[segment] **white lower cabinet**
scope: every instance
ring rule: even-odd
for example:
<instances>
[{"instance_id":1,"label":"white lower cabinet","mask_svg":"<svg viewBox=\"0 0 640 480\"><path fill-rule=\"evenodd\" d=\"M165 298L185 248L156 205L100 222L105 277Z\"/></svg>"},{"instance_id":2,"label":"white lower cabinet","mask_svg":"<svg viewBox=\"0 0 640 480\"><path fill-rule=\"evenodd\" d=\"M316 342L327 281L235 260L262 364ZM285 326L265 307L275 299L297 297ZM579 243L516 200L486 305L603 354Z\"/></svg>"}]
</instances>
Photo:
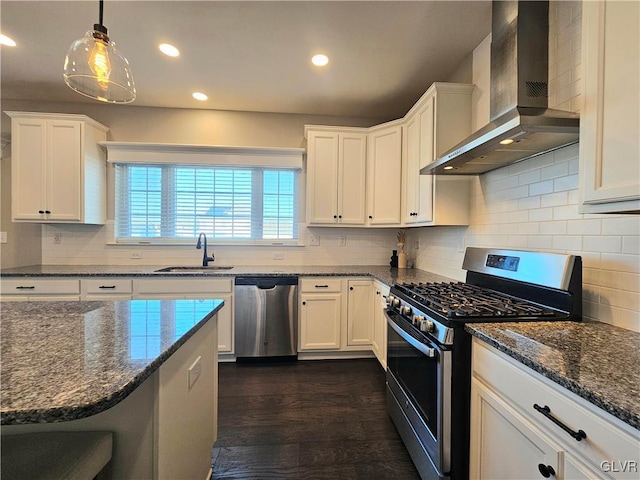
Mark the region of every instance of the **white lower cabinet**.
<instances>
[{"instance_id":1,"label":"white lower cabinet","mask_svg":"<svg viewBox=\"0 0 640 480\"><path fill-rule=\"evenodd\" d=\"M299 335L298 348L300 352L320 353L322 352L360 355L371 350L373 331L372 288L372 280L367 278L310 277L300 278L299 313Z\"/></svg>"},{"instance_id":2,"label":"white lower cabinet","mask_svg":"<svg viewBox=\"0 0 640 480\"><path fill-rule=\"evenodd\" d=\"M504 354L474 338L472 360L470 453L470 479L539 479L544 477L562 479L637 479L637 467L640 463L640 432ZM583 431L586 436L579 441L538 410L549 408L547 413L575 432Z\"/></svg>"},{"instance_id":3,"label":"white lower cabinet","mask_svg":"<svg viewBox=\"0 0 640 480\"><path fill-rule=\"evenodd\" d=\"M76 301L80 299L80 281L77 279L67 279L57 278L37 279L27 277L18 279L3 279L0 283L0 299L14 301L50 301L63 300Z\"/></svg>"},{"instance_id":4,"label":"white lower cabinet","mask_svg":"<svg viewBox=\"0 0 640 480\"><path fill-rule=\"evenodd\" d=\"M387 354L387 323L384 311L386 307L386 299L390 291L390 287L381 282L376 280L373 284L374 295L372 300L373 304L373 317L372 348L374 354L383 368L386 370Z\"/></svg>"},{"instance_id":5,"label":"white lower cabinet","mask_svg":"<svg viewBox=\"0 0 640 480\"><path fill-rule=\"evenodd\" d=\"M223 299L226 303L218 313L218 353L228 356L234 352L233 301L233 278L186 278L165 278L141 278L133 280L133 298L157 299L213 297Z\"/></svg>"},{"instance_id":6,"label":"white lower cabinet","mask_svg":"<svg viewBox=\"0 0 640 480\"><path fill-rule=\"evenodd\" d=\"M342 279L321 277L313 278L301 278L299 284L300 289L299 302L299 334L298 347L299 351L337 350L341 348L342 303L343 293Z\"/></svg>"},{"instance_id":7,"label":"white lower cabinet","mask_svg":"<svg viewBox=\"0 0 640 480\"><path fill-rule=\"evenodd\" d=\"M372 287L372 280L348 280L347 330L347 346L365 346L370 347L372 343L373 329Z\"/></svg>"}]
</instances>

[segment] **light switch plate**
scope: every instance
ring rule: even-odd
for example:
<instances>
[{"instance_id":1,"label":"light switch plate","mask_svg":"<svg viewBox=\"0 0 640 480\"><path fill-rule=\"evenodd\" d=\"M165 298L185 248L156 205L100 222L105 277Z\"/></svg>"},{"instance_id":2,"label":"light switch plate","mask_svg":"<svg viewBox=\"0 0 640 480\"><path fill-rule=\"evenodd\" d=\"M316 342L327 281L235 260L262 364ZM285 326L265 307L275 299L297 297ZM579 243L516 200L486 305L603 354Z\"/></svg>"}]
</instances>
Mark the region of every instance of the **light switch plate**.
<instances>
[{"instance_id":1,"label":"light switch plate","mask_svg":"<svg viewBox=\"0 0 640 480\"><path fill-rule=\"evenodd\" d=\"M340 236L339 239L339 246L346 246L347 242L347 237L345 236Z\"/></svg>"},{"instance_id":2,"label":"light switch plate","mask_svg":"<svg viewBox=\"0 0 640 480\"><path fill-rule=\"evenodd\" d=\"M309 245L312 246L319 246L320 244L320 235L310 234L309 235Z\"/></svg>"},{"instance_id":3,"label":"light switch plate","mask_svg":"<svg viewBox=\"0 0 640 480\"><path fill-rule=\"evenodd\" d=\"M0 243L5 244L3 243L7 243L7 232L0 232Z\"/></svg>"},{"instance_id":4,"label":"light switch plate","mask_svg":"<svg viewBox=\"0 0 640 480\"><path fill-rule=\"evenodd\" d=\"M273 258L275 260L283 260L284 256L283 252L275 252Z\"/></svg>"}]
</instances>

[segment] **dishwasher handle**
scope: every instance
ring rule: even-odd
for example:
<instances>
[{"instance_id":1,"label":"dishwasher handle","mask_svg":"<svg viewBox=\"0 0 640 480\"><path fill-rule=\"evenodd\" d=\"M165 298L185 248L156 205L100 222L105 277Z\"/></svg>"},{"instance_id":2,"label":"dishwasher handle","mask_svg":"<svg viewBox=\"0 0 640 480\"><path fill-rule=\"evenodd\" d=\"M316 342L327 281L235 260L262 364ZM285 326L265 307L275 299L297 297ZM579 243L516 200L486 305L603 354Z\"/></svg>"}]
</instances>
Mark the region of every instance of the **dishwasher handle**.
<instances>
[{"instance_id":1,"label":"dishwasher handle","mask_svg":"<svg viewBox=\"0 0 640 480\"><path fill-rule=\"evenodd\" d=\"M298 285L298 276L265 276L263 277L235 277L235 285L257 286L260 289L268 290L283 285Z\"/></svg>"}]
</instances>

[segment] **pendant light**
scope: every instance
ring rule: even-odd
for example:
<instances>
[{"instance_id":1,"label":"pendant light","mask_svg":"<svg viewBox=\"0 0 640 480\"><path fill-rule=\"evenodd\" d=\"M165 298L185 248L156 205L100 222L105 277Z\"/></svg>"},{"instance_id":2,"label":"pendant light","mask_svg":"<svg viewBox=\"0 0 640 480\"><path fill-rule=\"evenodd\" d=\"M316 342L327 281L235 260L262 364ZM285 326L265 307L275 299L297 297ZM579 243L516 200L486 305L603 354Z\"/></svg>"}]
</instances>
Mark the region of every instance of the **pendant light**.
<instances>
[{"instance_id":1,"label":"pendant light","mask_svg":"<svg viewBox=\"0 0 640 480\"><path fill-rule=\"evenodd\" d=\"M64 81L73 90L83 95L100 101L112 103L129 103L134 101L136 97L136 91L133 76L127 59L117 50L114 42L110 40L107 34L107 28L103 26L103 0L99 0L99 24L95 24L93 29L86 32L85 36L75 41L70 47L65 58L64 67Z\"/></svg>"}]
</instances>

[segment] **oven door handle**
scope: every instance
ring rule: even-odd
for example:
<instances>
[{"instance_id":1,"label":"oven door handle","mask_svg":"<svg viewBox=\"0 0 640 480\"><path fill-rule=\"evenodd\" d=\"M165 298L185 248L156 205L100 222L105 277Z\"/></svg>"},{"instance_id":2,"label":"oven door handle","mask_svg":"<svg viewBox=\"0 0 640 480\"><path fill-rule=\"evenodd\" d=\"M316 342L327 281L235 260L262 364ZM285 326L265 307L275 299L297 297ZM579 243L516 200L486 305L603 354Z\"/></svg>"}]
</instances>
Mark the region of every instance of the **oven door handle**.
<instances>
[{"instance_id":1,"label":"oven door handle","mask_svg":"<svg viewBox=\"0 0 640 480\"><path fill-rule=\"evenodd\" d=\"M434 348L429 347L416 339L406 332L392 320L386 312L384 313L387 318L388 324L394 329L396 333L402 337L408 343L428 357L433 358L436 356L436 352Z\"/></svg>"}]
</instances>

